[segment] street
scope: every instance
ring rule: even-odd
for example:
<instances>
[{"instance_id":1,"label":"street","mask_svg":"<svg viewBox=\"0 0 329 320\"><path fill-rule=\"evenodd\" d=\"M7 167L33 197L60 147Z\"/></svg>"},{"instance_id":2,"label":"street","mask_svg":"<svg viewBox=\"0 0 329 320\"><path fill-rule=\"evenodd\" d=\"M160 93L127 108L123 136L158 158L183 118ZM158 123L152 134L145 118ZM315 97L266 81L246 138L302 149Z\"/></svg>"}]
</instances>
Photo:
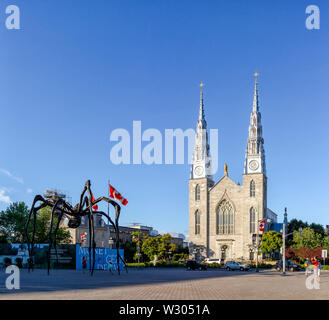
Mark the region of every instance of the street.
<instances>
[{"instance_id":1,"label":"street","mask_svg":"<svg viewBox=\"0 0 329 320\"><path fill-rule=\"evenodd\" d=\"M320 289L316 290L307 289L305 283L306 278L304 272L287 273L286 277L274 270L262 270L258 273L251 271L247 272L219 270L195 271L187 271L183 269L153 269L129 270L128 274L124 271L120 276L116 274L112 275L105 271L96 271L92 278L89 273L84 274L80 271L70 270L52 270L49 277L45 270L35 270L32 274L22 269L20 277L20 290L8 290L5 286L5 281L8 276L3 269L0 274L0 299L31 299L35 300L54 299L63 299L68 300L72 299L125 300L161 300L192 300L196 299L205 300L221 300L254 299L258 300L277 299L329 299L329 272L322 271Z\"/></svg>"}]
</instances>

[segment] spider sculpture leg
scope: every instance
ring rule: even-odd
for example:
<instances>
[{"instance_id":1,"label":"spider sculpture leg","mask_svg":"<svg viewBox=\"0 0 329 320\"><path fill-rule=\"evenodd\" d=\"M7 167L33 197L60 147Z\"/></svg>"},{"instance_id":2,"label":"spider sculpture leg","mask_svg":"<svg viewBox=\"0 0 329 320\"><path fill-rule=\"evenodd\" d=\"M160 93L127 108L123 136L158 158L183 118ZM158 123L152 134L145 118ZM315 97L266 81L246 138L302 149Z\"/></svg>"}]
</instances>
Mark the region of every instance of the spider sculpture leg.
<instances>
[{"instance_id":1,"label":"spider sculpture leg","mask_svg":"<svg viewBox=\"0 0 329 320\"><path fill-rule=\"evenodd\" d=\"M93 276L96 257L95 256L95 250L96 246L95 237L94 223L93 200L92 202L93 196L90 187L90 180L86 181L85 189L83 190L87 189L89 197L88 207L89 211L88 213L89 219L89 254L90 262L91 276L92 274ZM93 258L92 267L91 264L91 247L92 246L93 254Z\"/></svg>"},{"instance_id":2,"label":"spider sculpture leg","mask_svg":"<svg viewBox=\"0 0 329 320\"><path fill-rule=\"evenodd\" d=\"M120 276L120 267L119 263L120 261L119 244L119 230L118 221L116 218L116 242L117 258L117 263L118 273Z\"/></svg>"},{"instance_id":3,"label":"spider sculpture leg","mask_svg":"<svg viewBox=\"0 0 329 320\"><path fill-rule=\"evenodd\" d=\"M92 233L92 244L93 256L93 260L91 274L92 276L94 272L94 270L96 257L95 256L95 250L96 246L95 237L95 231L94 227L95 229L94 222L94 217L93 213L91 213Z\"/></svg>"},{"instance_id":4,"label":"spider sculpture leg","mask_svg":"<svg viewBox=\"0 0 329 320\"><path fill-rule=\"evenodd\" d=\"M88 213L89 229L89 249L88 247L89 255L89 269L91 272L92 268L91 254L92 240L92 236L91 232L92 233L91 219L91 215L92 214Z\"/></svg>"},{"instance_id":5,"label":"spider sculpture leg","mask_svg":"<svg viewBox=\"0 0 329 320\"><path fill-rule=\"evenodd\" d=\"M100 214L107 218L109 222L110 222L113 227L115 231L116 237L116 239L119 239L119 232L118 222L116 225L113 221L108 215L101 211L97 211L96 214ZM119 247L119 241L116 241L117 255L117 262L119 275L120 275L119 264L119 260L120 258L125 267L126 272L128 273L128 269L126 263L119 253L118 249Z\"/></svg>"},{"instance_id":6,"label":"spider sculpture leg","mask_svg":"<svg viewBox=\"0 0 329 320\"><path fill-rule=\"evenodd\" d=\"M49 235L49 243L47 259L48 259L48 276L50 272L50 260L51 250L53 242L53 239L52 234L54 217L56 213L57 210L60 210L61 212L58 218L58 219L55 230L54 239L54 244L56 255L57 263L58 261L57 251L56 244L56 237L57 231L59 227L60 221L63 215L63 210L64 202L62 199L58 199L60 200L57 200L54 206L51 214L51 219ZM59 206L62 205L62 207Z\"/></svg>"},{"instance_id":7,"label":"spider sculpture leg","mask_svg":"<svg viewBox=\"0 0 329 320\"><path fill-rule=\"evenodd\" d=\"M28 270L30 273L30 268L33 272L33 263L34 243L35 235L36 231L36 227L37 211L44 207L45 207L50 204L41 196L39 195L35 196L35 197L31 207L25 227L25 233L27 241L29 255L28 264ZM33 213L33 226L32 239L30 239L29 232L28 227L29 229L29 224L31 220L32 215ZM39 207L35 207L38 200L42 203Z\"/></svg>"},{"instance_id":8,"label":"spider sculpture leg","mask_svg":"<svg viewBox=\"0 0 329 320\"><path fill-rule=\"evenodd\" d=\"M57 238L57 232L59 228L59 226L63 216L63 213L61 213L58 218L57 224L55 229L54 236L54 246L56 257L56 261L57 265L59 263L58 259L57 250L57 241L56 236Z\"/></svg>"},{"instance_id":9,"label":"spider sculpture leg","mask_svg":"<svg viewBox=\"0 0 329 320\"><path fill-rule=\"evenodd\" d=\"M48 276L50 272L50 257L52 245L53 239L52 241L52 237L53 223L54 217L56 206L56 204L53 208L51 215L50 229L49 234L49 243L47 255L48 269Z\"/></svg>"},{"instance_id":10,"label":"spider sculpture leg","mask_svg":"<svg viewBox=\"0 0 329 320\"><path fill-rule=\"evenodd\" d=\"M116 212L115 217L115 224L112 220L108 215L103 212L99 211L93 213L98 213L104 216L108 219L112 225L115 231L116 239L117 259L118 272L120 276L119 260L121 259L124 264L127 273L128 271L125 261L122 258L119 253L119 220L121 208L119 204L118 204L114 201L108 198L104 197L101 197L91 203L93 207L96 204L101 201L105 201L112 205L115 209Z\"/></svg>"}]
</instances>

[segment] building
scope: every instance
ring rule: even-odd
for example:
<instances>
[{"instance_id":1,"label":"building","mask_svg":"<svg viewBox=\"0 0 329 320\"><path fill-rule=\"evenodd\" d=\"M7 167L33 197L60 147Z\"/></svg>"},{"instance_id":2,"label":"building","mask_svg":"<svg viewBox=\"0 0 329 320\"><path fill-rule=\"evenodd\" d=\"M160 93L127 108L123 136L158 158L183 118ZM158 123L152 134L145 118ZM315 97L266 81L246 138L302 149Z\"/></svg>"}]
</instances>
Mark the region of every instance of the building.
<instances>
[{"instance_id":1,"label":"building","mask_svg":"<svg viewBox=\"0 0 329 320\"><path fill-rule=\"evenodd\" d=\"M132 240L132 233L136 232L140 232L140 238L144 239L149 236L152 237L158 236L160 234L152 228L154 227L139 225L136 224L131 226L119 226L119 241L120 245L121 245ZM71 235L73 244L79 244L83 247L89 247L89 236L88 217L86 216L82 217L81 224L77 229L68 229ZM106 248L107 246L108 230L107 225L100 215L95 219L95 237L96 247ZM111 224L109 227L109 248L115 248L115 242L116 238L115 231ZM172 242L178 246L183 246L183 240L180 234L172 233ZM85 239L83 242L83 237Z\"/></svg>"},{"instance_id":2,"label":"building","mask_svg":"<svg viewBox=\"0 0 329 320\"><path fill-rule=\"evenodd\" d=\"M88 217L82 217L81 224L77 229L67 229L70 231L72 238L72 244L79 244L84 247L89 246L89 236ZM144 226L131 226L127 227L123 226L119 226L119 239L120 245L125 243L131 241L133 232L141 232L141 238L146 238L144 237L149 236L153 229L152 227ZM107 225L100 214L95 218L95 237L96 247L100 247L107 248L108 229ZM109 227L109 248L115 248L115 238L116 240L115 230L111 224ZM85 238L85 241L82 239Z\"/></svg>"},{"instance_id":3,"label":"building","mask_svg":"<svg viewBox=\"0 0 329 320\"><path fill-rule=\"evenodd\" d=\"M215 182L213 176L210 149L208 142L207 123L205 118L203 92L203 84L201 83L200 105L192 164L189 183L189 245L191 258L201 259L206 257L219 259L223 262L231 259L254 260L255 256L254 241L259 220L270 219L272 225L277 222L277 215L267 207L267 181L264 142L262 130L261 117L258 96L258 81L256 72L253 103L250 118L249 133L245 155L243 181L241 185L232 180L229 176L228 167L225 163L224 175L219 181ZM269 229L271 224L267 223L265 228Z\"/></svg>"}]
</instances>

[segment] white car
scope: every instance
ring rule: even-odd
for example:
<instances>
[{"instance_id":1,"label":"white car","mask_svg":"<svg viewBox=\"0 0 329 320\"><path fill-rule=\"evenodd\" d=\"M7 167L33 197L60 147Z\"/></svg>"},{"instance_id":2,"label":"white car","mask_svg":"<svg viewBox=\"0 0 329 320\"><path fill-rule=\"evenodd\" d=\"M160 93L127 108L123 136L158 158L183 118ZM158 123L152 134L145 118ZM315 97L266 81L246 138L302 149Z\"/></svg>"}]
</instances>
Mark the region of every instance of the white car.
<instances>
[{"instance_id":1,"label":"white car","mask_svg":"<svg viewBox=\"0 0 329 320\"><path fill-rule=\"evenodd\" d=\"M220 259L210 258L206 258L205 261L207 264L211 264L215 263L220 264Z\"/></svg>"},{"instance_id":2,"label":"white car","mask_svg":"<svg viewBox=\"0 0 329 320\"><path fill-rule=\"evenodd\" d=\"M250 266L247 264L243 264L242 262L228 261L227 261L225 265L225 269L229 271L231 270L235 270L246 271L250 270Z\"/></svg>"}]
</instances>

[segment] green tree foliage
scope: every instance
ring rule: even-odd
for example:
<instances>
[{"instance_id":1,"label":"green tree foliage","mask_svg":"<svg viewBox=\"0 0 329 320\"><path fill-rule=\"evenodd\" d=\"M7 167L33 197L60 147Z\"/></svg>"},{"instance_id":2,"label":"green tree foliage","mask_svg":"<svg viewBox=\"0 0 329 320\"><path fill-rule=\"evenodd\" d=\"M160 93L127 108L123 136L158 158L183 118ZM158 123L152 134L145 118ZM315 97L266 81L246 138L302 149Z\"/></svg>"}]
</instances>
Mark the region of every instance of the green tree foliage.
<instances>
[{"instance_id":1,"label":"green tree foliage","mask_svg":"<svg viewBox=\"0 0 329 320\"><path fill-rule=\"evenodd\" d=\"M325 245L326 239L322 234L318 233L315 232L313 228L308 227L303 229L302 235L301 237L299 233L298 232L293 235L293 238L291 248L295 249L304 248L314 249L322 246Z\"/></svg>"},{"instance_id":2,"label":"green tree foliage","mask_svg":"<svg viewBox=\"0 0 329 320\"><path fill-rule=\"evenodd\" d=\"M268 257L272 257L275 252L279 251L282 246L282 238L281 234L275 231L270 231L268 232L264 232L261 242L261 248L260 246L261 251L267 255Z\"/></svg>"},{"instance_id":3,"label":"green tree foliage","mask_svg":"<svg viewBox=\"0 0 329 320\"><path fill-rule=\"evenodd\" d=\"M18 203L14 203L10 204L8 208L4 211L0 211L0 235L1 233L0 241L3 243L9 242L12 243L19 243L25 241L25 226L26 222L29 212L28 208L23 201Z\"/></svg>"},{"instance_id":4,"label":"green tree foliage","mask_svg":"<svg viewBox=\"0 0 329 320\"><path fill-rule=\"evenodd\" d=\"M24 202L12 203L6 210L0 212L0 235L1 233L0 241L3 243L26 243L25 228L26 222L30 211ZM49 243L49 238L51 209L47 207L38 211L36 227L35 243ZM57 243L67 243L72 241L69 231L64 228L60 227L57 233ZM32 235L33 225L33 216L29 226L29 234ZM54 226L56 226L57 218L54 218ZM53 235L54 233L54 228L53 229Z\"/></svg>"},{"instance_id":5,"label":"green tree foliage","mask_svg":"<svg viewBox=\"0 0 329 320\"><path fill-rule=\"evenodd\" d=\"M172 257L176 249L176 245L172 243L171 244L172 238L169 234L165 234L167 235L153 237L149 237L145 239L142 245L142 249L141 251L148 257L150 261L153 260L155 255L157 255L158 259L161 260L165 260L169 258L170 252Z\"/></svg>"},{"instance_id":6,"label":"green tree foliage","mask_svg":"<svg viewBox=\"0 0 329 320\"><path fill-rule=\"evenodd\" d=\"M35 243L49 243L50 222L52 209L49 207L45 207L38 211L38 213L36 227ZM57 234L56 239L57 243L68 243L72 241L72 239L70 233L66 228L60 227L57 232ZM54 234L58 219L55 216L53 222L52 238L54 239Z\"/></svg>"},{"instance_id":7,"label":"green tree foliage","mask_svg":"<svg viewBox=\"0 0 329 320\"><path fill-rule=\"evenodd\" d=\"M322 238L326 236L326 232L323 226L320 224L313 223L309 224L308 223L301 220L293 219L288 223L288 233L300 232L299 231L300 228L304 229L309 228L313 230L317 234L321 235ZM291 234L287 239L287 246L293 246L294 244L294 234Z\"/></svg>"}]
</instances>

